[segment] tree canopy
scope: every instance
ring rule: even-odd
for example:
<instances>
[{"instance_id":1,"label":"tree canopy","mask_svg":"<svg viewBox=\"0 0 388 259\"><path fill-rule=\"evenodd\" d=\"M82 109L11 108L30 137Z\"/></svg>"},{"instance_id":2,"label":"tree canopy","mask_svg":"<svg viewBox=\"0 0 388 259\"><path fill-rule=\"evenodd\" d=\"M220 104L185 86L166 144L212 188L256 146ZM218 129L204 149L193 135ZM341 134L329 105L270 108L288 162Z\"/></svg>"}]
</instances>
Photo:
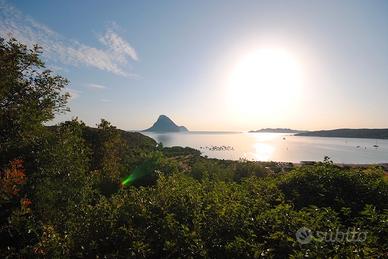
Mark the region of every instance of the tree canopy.
<instances>
[{"instance_id":1,"label":"tree canopy","mask_svg":"<svg viewBox=\"0 0 388 259\"><path fill-rule=\"evenodd\" d=\"M64 92L64 87L68 84L68 80L60 76L54 74L49 70L45 69L45 65L40 58L41 48L36 45L30 48L13 39L7 40L0 38L0 140L1 162L4 163L4 159L16 155L11 152L17 152L17 149L23 148L34 143L37 139L38 131L42 130L43 123L48 121L54 118L55 114L69 110L66 105L69 94Z\"/></svg>"}]
</instances>

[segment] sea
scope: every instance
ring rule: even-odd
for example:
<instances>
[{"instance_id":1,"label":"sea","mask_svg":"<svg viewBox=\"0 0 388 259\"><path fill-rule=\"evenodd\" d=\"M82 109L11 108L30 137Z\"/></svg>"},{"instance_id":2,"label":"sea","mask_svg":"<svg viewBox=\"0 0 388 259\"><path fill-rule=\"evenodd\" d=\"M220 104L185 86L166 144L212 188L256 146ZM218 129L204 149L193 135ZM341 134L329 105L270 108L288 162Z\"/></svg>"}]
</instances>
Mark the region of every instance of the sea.
<instances>
[{"instance_id":1,"label":"sea","mask_svg":"<svg viewBox=\"0 0 388 259\"><path fill-rule=\"evenodd\" d=\"M374 139L344 138L294 136L294 134L272 133L227 132L193 132L163 133L143 132L142 134L149 136L166 147L178 146L195 148L201 151L202 155L212 158L234 160L244 159L258 161L271 161L299 163L303 161L323 161L326 156L330 158L334 163L355 164L371 164L388 163L388 140Z\"/></svg>"}]
</instances>

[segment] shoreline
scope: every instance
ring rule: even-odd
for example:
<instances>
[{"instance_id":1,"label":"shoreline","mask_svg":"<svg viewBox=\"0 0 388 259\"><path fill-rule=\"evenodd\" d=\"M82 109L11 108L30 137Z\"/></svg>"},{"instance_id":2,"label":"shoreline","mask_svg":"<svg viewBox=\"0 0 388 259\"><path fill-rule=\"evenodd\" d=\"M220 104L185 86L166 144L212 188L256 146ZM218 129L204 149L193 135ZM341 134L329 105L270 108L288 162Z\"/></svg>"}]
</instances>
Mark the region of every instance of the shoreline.
<instances>
[{"instance_id":1,"label":"shoreline","mask_svg":"<svg viewBox=\"0 0 388 259\"><path fill-rule=\"evenodd\" d=\"M344 168L366 168L372 166L379 166L383 167L384 171L388 172L388 163L359 163L361 164L355 163L332 163L335 165ZM307 165L311 165L319 163L321 161L301 161L298 163L292 163L293 165L298 166Z\"/></svg>"}]
</instances>

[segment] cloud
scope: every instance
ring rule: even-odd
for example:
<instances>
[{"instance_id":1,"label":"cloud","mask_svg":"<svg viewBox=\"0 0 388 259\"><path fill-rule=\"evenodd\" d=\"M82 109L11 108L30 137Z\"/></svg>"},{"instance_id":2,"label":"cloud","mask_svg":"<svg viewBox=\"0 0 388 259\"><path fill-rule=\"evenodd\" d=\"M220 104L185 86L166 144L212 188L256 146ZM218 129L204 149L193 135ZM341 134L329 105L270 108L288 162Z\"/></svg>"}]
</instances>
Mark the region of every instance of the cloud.
<instances>
[{"instance_id":1,"label":"cloud","mask_svg":"<svg viewBox=\"0 0 388 259\"><path fill-rule=\"evenodd\" d=\"M91 89L106 89L107 87L103 85L91 83L87 84L87 87Z\"/></svg>"},{"instance_id":2,"label":"cloud","mask_svg":"<svg viewBox=\"0 0 388 259\"><path fill-rule=\"evenodd\" d=\"M0 33L2 37L9 38L14 37L29 46L35 44L39 44L44 50L43 54L46 59L52 62L64 65L69 65L77 67L82 66L90 67L109 72L118 75L128 77L137 76L129 72L126 65L131 61L138 61L138 56L134 48L126 41L115 32L112 26L106 29L105 33L98 37L99 42L103 44L103 48L98 48L84 44L76 40L68 39L44 25L27 16L11 5L2 0L0 0Z\"/></svg>"},{"instance_id":3,"label":"cloud","mask_svg":"<svg viewBox=\"0 0 388 259\"><path fill-rule=\"evenodd\" d=\"M117 56L116 58L121 60L119 61L124 62L122 63L126 62L126 58L130 58L137 61L138 57L136 52L134 48L132 47L116 33L112 30L114 29L109 28L99 39L100 42L111 49L113 53L113 54Z\"/></svg>"}]
</instances>

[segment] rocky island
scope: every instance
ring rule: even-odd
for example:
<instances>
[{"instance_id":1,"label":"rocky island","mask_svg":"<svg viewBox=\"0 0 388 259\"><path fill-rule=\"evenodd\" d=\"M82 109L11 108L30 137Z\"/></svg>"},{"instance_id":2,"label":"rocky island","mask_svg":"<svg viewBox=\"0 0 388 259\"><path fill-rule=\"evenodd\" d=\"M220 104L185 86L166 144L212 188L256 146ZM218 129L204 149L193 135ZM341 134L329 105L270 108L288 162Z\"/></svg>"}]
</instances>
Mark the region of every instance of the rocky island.
<instances>
[{"instance_id":1,"label":"rocky island","mask_svg":"<svg viewBox=\"0 0 388 259\"><path fill-rule=\"evenodd\" d=\"M188 130L187 128L183 126L179 126L173 122L170 118L165 115L160 115L155 123L149 128L143 131L146 132L188 132Z\"/></svg>"}]
</instances>

